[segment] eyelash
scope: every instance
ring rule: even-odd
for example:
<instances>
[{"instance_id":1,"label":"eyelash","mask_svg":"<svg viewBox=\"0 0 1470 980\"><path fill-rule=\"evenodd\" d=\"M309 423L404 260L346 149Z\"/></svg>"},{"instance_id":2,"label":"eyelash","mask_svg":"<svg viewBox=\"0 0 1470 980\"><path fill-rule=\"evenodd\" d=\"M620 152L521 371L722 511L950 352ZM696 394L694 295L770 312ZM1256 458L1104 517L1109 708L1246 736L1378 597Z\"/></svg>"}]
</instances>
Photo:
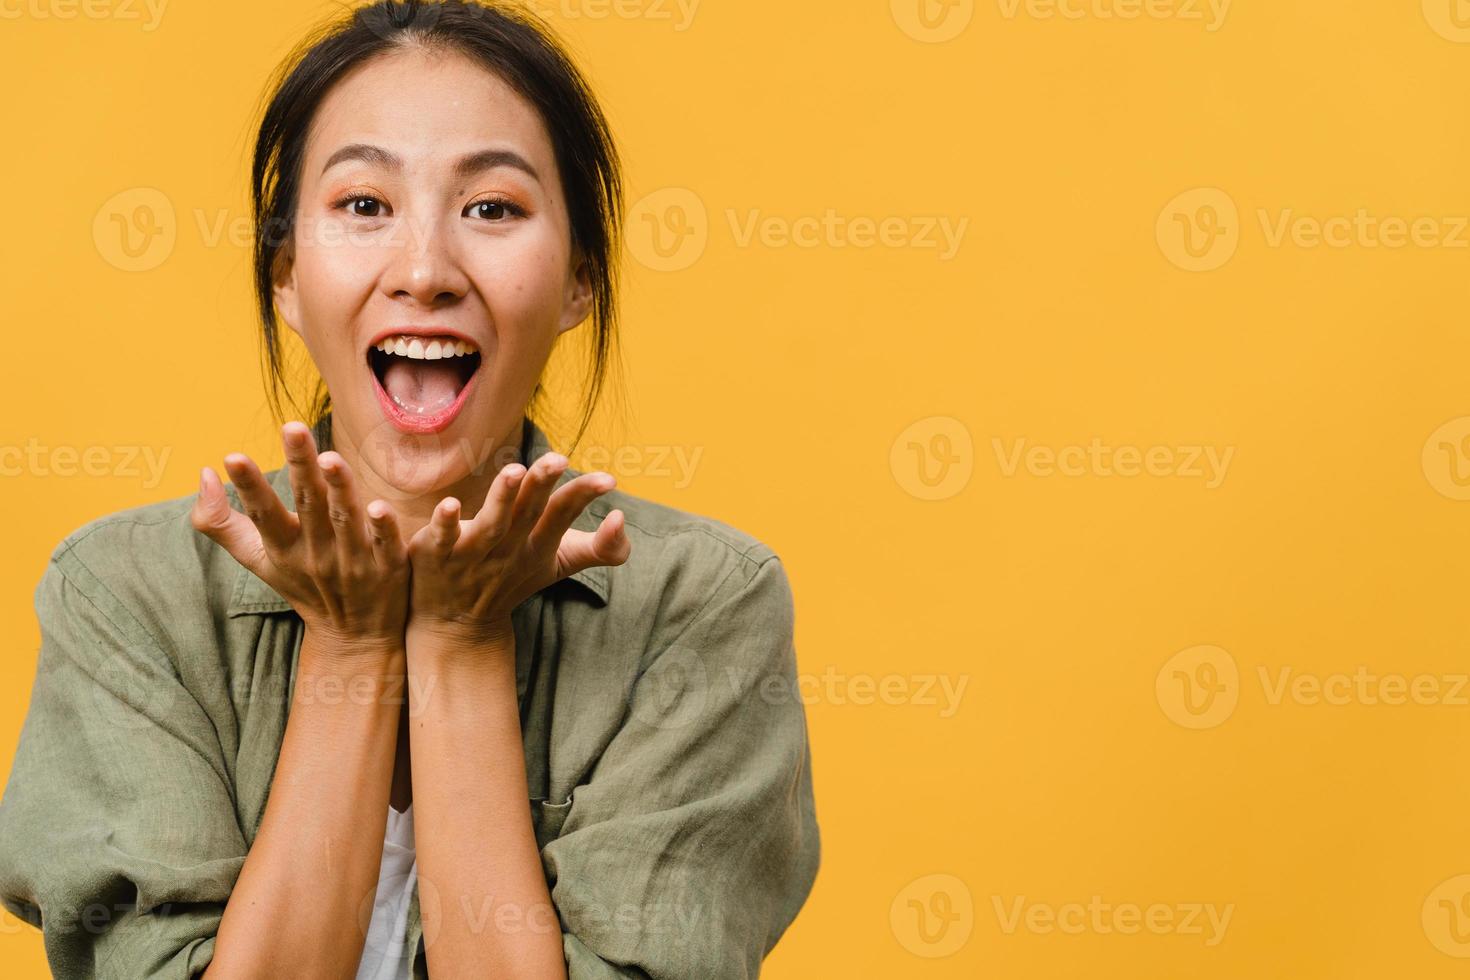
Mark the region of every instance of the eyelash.
<instances>
[{"instance_id":1,"label":"eyelash","mask_svg":"<svg viewBox=\"0 0 1470 980\"><path fill-rule=\"evenodd\" d=\"M466 212L479 207L488 205L501 207L505 213L505 217L523 218L527 216L526 210L508 199L499 197L493 197L475 201L466 207ZM361 201L371 201L382 207L383 202L370 194L348 194L333 203L334 210L340 210ZM362 215L354 214L354 217L375 218L382 215ZM500 223L501 219L487 219L493 223Z\"/></svg>"}]
</instances>

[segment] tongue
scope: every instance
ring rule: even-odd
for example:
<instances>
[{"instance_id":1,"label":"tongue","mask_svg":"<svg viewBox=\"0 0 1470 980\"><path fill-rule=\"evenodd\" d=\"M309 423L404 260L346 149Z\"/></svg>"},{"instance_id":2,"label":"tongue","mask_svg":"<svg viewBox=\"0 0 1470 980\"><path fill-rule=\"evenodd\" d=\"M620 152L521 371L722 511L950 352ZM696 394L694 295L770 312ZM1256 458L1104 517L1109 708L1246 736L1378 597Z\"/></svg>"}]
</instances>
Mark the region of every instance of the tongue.
<instances>
[{"instance_id":1,"label":"tongue","mask_svg":"<svg viewBox=\"0 0 1470 980\"><path fill-rule=\"evenodd\" d=\"M461 387L459 371L450 361L431 361L392 357L384 372L383 382L386 390L398 405L413 414L431 414L448 407L456 398Z\"/></svg>"}]
</instances>

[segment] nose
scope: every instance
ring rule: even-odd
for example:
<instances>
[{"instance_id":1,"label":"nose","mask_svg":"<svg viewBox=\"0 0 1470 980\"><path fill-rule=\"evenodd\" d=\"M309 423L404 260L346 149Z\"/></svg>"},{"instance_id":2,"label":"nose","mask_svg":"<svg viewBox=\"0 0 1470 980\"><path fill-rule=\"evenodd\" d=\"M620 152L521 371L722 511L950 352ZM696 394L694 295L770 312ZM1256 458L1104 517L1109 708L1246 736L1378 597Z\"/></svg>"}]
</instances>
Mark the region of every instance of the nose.
<instances>
[{"instance_id":1,"label":"nose","mask_svg":"<svg viewBox=\"0 0 1470 980\"><path fill-rule=\"evenodd\" d=\"M469 280L459 262L453 232L439 219L430 220L407 218L402 225L403 239L394 245L395 253L384 273L381 284L383 291L396 300L411 300L428 309L434 309L462 298L469 288Z\"/></svg>"}]
</instances>

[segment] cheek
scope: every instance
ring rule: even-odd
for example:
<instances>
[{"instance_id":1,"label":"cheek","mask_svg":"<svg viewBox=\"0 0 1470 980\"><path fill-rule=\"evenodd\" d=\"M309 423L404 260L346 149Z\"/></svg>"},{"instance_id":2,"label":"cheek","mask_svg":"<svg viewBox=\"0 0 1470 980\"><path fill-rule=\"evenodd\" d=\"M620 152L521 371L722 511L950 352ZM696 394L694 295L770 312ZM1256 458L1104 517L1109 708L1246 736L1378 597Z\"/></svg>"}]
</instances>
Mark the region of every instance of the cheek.
<instances>
[{"instance_id":1,"label":"cheek","mask_svg":"<svg viewBox=\"0 0 1470 980\"><path fill-rule=\"evenodd\" d=\"M316 316L319 326L328 326L334 318L348 311L365 290L370 290L377 277L376 265L379 260L370 249L337 246L311 245L298 249L296 282L302 308L309 321Z\"/></svg>"},{"instance_id":2,"label":"cheek","mask_svg":"<svg viewBox=\"0 0 1470 980\"><path fill-rule=\"evenodd\" d=\"M472 273L499 332L508 335L504 338L508 343L513 335L537 334L553 330L559 317L565 282L565 269L568 259L553 239L539 237L507 244L502 248L486 249L474 258L475 268Z\"/></svg>"},{"instance_id":3,"label":"cheek","mask_svg":"<svg viewBox=\"0 0 1470 980\"><path fill-rule=\"evenodd\" d=\"M373 265L376 260L369 249L316 245L297 248L295 269L296 285L303 337L313 359L324 376L331 376L339 363L356 358L350 341L354 312L360 305L364 290L371 291L377 275Z\"/></svg>"}]
</instances>

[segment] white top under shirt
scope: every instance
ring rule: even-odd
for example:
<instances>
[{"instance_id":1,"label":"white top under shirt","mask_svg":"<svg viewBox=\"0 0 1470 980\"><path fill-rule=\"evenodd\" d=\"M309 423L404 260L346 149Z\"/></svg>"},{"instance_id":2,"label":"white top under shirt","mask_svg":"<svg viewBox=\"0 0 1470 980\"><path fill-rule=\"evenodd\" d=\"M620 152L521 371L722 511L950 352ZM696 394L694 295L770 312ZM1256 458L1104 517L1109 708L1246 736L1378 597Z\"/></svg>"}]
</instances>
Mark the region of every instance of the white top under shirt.
<instances>
[{"instance_id":1,"label":"white top under shirt","mask_svg":"<svg viewBox=\"0 0 1470 980\"><path fill-rule=\"evenodd\" d=\"M355 980L408 980L411 976L413 951L404 951L409 908L417 877L412 808L412 803L401 813L389 806L379 878L368 931Z\"/></svg>"}]
</instances>

